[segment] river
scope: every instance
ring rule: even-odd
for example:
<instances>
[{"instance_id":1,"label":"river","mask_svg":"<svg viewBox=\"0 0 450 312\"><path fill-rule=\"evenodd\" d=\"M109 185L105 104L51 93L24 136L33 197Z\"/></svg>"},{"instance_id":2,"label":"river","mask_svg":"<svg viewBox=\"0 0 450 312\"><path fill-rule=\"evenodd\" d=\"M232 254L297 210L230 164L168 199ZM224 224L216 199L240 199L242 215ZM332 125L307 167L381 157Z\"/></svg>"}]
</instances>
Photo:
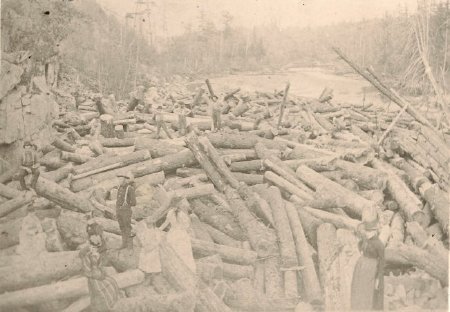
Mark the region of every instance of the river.
<instances>
[{"instance_id":1,"label":"river","mask_svg":"<svg viewBox=\"0 0 450 312\"><path fill-rule=\"evenodd\" d=\"M281 73L270 74L248 73L241 73L212 78L210 79L215 90L227 90L239 88L244 91L258 91L271 92L275 90L283 90L288 80L290 83L290 93L295 95L308 97L317 98L326 86L334 90L334 103L349 103L357 105L361 105L363 100L365 89L365 103L380 103L382 100L376 90L370 87L369 83L356 75L348 76L338 75L329 70L321 68L294 68Z\"/></svg>"}]
</instances>

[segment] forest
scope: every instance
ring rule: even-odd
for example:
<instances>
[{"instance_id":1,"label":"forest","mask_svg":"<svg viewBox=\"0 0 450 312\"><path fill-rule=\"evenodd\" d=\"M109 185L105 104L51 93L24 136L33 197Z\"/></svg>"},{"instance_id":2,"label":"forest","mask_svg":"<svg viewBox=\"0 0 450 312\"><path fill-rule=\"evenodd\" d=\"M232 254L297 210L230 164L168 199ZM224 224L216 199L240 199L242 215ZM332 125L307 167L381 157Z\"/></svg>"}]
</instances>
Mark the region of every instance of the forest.
<instances>
[{"instance_id":1,"label":"forest","mask_svg":"<svg viewBox=\"0 0 450 312\"><path fill-rule=\"evenodd\" d=\"M198 18L188 25L182 35L168 38L155 33L150 43L133 22L121 24L116 17L106 12L93 0L77 2L69 1L41 1L37 9L37 2L5 0L2 4L2 48L4 52L30 49L34 52L36 63L42 63L44 59L56 55L63 60L62 73L76 73L77 80L89 85L99 92L114 93L123 98L140 82L147 80L147 74L163 76L179 74L193 77L208 74L220 75L241 71L259 71L272 72L295 66L330 66L339 74L349 70L336 62L337 58L330 46L338 46L363 67L371 67L394 86L409 94L418 95L435 93L444 95L449 83L449 67L448 61L450 17L449 2L436 2L428 0L418 0L418 11L412 13L401 7L394 13L386 13L383 18L361 21L354 23L343 23L315 28L297 28L281 29L274 23L249 29L237 25L229 12L223 12L222 18L213 22L204 12L200 11ZM432 79L427 72L432 72Z\"/></svg>"}]
</instances>

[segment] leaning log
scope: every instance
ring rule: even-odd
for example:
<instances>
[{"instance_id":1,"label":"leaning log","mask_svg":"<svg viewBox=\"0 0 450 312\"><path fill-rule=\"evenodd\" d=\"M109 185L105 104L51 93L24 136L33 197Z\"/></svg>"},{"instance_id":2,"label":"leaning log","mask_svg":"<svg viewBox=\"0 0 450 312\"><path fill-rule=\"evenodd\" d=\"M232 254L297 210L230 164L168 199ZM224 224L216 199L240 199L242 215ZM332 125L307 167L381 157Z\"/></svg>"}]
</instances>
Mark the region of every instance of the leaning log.
<instances>
[{"instance_id":1,"label":"leaning log","mask_svg":"<svg viewBox=\"0 0 450 312\"><path fill-rule=\"evenodd\" d=\"M0 273L2 277L0 280L0 293L13 291L21 289L34 287L47 284L51 282L79 274L81 270L81 261L78 255L79 251L64 251L62 252L42 253L32 258L26 258L19 256L12 256L11 263L12 264L0 267Z\"/></svg>"},{"instance_id":2,"label":"leaning log","mask_svg":"<svg viewBox=\"0 0 450 312\"><path fill-rule=\"evenodd\" d=\"M444 232L448 234L449 220L450 199L449 194L440 189L438 185L435 184L433 185L427 181L419 186L419 192L429 205L436 219Z\"/></svg>"},{"instance_id":3,"label":"leaning log","mask_svg":"<svg viewBox=\"0 0 450 312\"><path fill-rule=\"evenodd\" d=\"M271 171L266 171L264 175L265 180L273 184L283 190L304 200L312 200L313 198L310 194L299 188L295 185L293 184L281 177Z\"/></svg>"},{"instance_id":4,"label":"leaning log","mask_svg":"<svg viewBox=\"0 0 450 312\"><path fill-rule=\"evenodd\" d=\"M46 172L41 173L41 176L49 180L57 183L68 177L69 174L72 173L74 167L72 163L68 163L68 164L62 167L52 171Z\"/></svg>"},{"instance_id":5,"label":"leaning log","mask_svg":"<svg viewBox=\"0 0 450 312\"><path fill-rule=\"evenodd\" d=\"M291 203L287 202L285 204L285 208L289 221L295 243L296 252L299 264L305 268L300 272L301 278L308 302L313 302L317 303L321 301L322 293L317 273L315 269L315 265L311 256L309 244L306 239L300 219L296 208Z\"/></svg>"},{"instance_id":6,"label":"leaning log","mask_svg":"<svg viewBox=\"0 0 450 312\"><path fill-rule=\"evenodd\" d=\"M338 258L336 256L339 252L339 247L337 241L337 236L335 227L327 222L318 227L317 234L318 256L319 257L320 277L321 283L324 290L324 306L325 310L341 310L342 304L340 296L339 278L340 274L340 270Z\"/></svg>"},{"instance_id":7,"label":"leaning log","mask_svg":"<svg viewBox=\"0 0 450 312\"><path fill-rule=\"evenodd\" d=\"M50 301L83 296L88 295L89 291L86 277L82 277L80 278L74 279L62 282L58 282L52 284L5 293L0 295L0 309L10 309L23 306L35 305ZM139 270L133 270L111 276L117 281L119 288L124 288L144 282L144 273Z\"/></svg>"},{"instance_id":8,"label":"leaning log","mask_svg":"<svg viewBox=\"0 0 450 312\"><path fill-rule=\"evenodd\" d=\"M81 154L68 152L62 151L61 154L61 159L66 161L70 161L79 164L85 163L93 158L89 156Z\"/></svg>"},{"instance_id":9,"label":"leaning log","mask_svg":"<svg viewBox=\"0 0 450 312\"><path fill-rule=\"evenodd\" d=\"M341 215L336 214L321 210L312 208L307 206L297 208L300 210L304 210L313 216L321 220L325 223L333 224L337 228L345 228L351 230L355 230L360 222L359 220L354 219Z\"/></svg>"},{"instance_id":10,"label":"leaning log","mask_svg":"<svg viewBox=\"0 0 450 312\"><path fill-rule=\"evenodd\" d=\"M443 268L448 261L448 257L449 251L443 246L442 242L433 237L428 237L428 233L416 222L407 222L406 227L407 233L409 233L417 246L426 250L435 256L435 260L443 262L439 265Z\"/></svg>"},{"instance_id":11,"label":"leaning log","mask_svg":"<svg viewBox=\"0 0 450 312\"><path fill-rule=\"evenodd\" d=\"M338 159L333 162L337 169L343 170L342 178L346 179L350 179L357 183L361 187L365 189L372 190L376 189L381 190L385 188L387 180L387 176L381 171L354 163Z\"/></svg>"}]
</instances>

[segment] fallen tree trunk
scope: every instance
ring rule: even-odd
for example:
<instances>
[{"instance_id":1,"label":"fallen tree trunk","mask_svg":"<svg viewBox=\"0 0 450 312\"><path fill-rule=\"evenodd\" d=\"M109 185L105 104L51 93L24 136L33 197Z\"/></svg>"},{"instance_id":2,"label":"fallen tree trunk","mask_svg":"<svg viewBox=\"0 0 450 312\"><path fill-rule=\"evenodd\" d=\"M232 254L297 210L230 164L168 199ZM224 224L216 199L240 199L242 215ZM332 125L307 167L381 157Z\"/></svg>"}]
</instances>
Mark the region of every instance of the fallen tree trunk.
<instances>
[{"instance_id":1,"label":"fallen tree trunk","mask_svg":"<svg viewBox=\"0 0 450 312\"><path fill-rule=\"evenodd\" d=\"M210 225L206 223L202 223L202 226L206 231L213 242L222 245L224 245L237 248L242 248L242 244L240 241L233 238L219 230Z\"/></svg>"},{"instance_id":2,"label":"fallen tree trunk","mask_svg":"<svg viewBox=\"0 0 450 312\"><path fill-rule=\"evenodd\" d=\"M183 150L183 146L172 144L155 139L151 139L140 137L136 138L135 145L135 151L144 150L148 150L150 153L152 158L156 158L161 157L167 155L174 154Z\"/></svg>"},{"instance_id":3,"label":"fallen tree trunk","mask_svg":"<svg viewBox=\"0 0 450 312\"><path fill-rule=\"evenodd\" d=\"M285 202L285 208L289 221L295 243L296 252L299 264L305 268L300 273L303 286L308 302L318 303L322 301L321 295L322 293L317 273L315 269L315 265L311 256L310 247L306 239L304 231L296 208L290 202Z\"/></svg>"},{"instance_id":4,"label":"fallen tree trunk","mask_svg":"<svg viewBox=\"0 0 450 312\"><path fill-rule=\"evenodd\" d=\"M255 171L263 171L266 169L265 168L263 160L259 160L240 161L231 163L230 168L231 172L240 172L247 173Z\"/></svg>"},{"instance_id":5,"label":"fallen tree trunk","mask_svg":"<svg viewBox=\"0 0 450 312\"><path fill-rule=\"evenodd\" d=\"M439 267L444 267L448 261L448 256L449 252L440 241L433 237L428 237L428 233L416 222L407 222L406 227L407 233L409 233L418 247L426 250L435 257L436 262L440 261Z\"/></svg>"},{"instance_id":6,"label":"fallen tree trunk","mask_svg":"<svg viewBox=\"0 0 450 312\"><path fill-rule=\"evenodd\" d=\"M206 136L213 146L217 148L240 149L249 149L253 148L259 142L263 143L267 148L272 149L276 149L283 150L287 147L285 143L261 138L257 135L245 134L223 133L210 133Z\"/></svg>"},{"instance_id":7,"label":"fallen tree trunk","mask_svg":"<svg viewBox=\"0 0 450 312\"><path fill-rule=\"evenodd\" d=\"M106 114L101 114L99 120L100 118L100 134L105 138L114 138L115 136L115 131L114 126L115 128L113 121L114 121L114 117L110 115Z\"/></svg>"},{"instance_id":8,"label":"fallen tree trunk","mask_svg":"<svg viewBox=\"0 0 450 312\"><path fill-rule=\"evenodd\" d=\"M49 200L61 206L62 208L71 210L84 212L91 211L93 208L92 204L86 199L55 183L44 178L40 177L37 182L35 189L36 193L40 196L44 197Z\"/></svg>"},{"instance_id":9,"label":"fallen tree trunk","mask_svg":"<svg viewBox=\"0 0 450 312\"><path fill-rule=\"evenodd\" d=\"M38 304L50 301L83 296L88 295L89 293L86 277L79 278L70 280L32 288L6 293L0 295L0 308L5 309ZM124 288L144 282L144 273L139 270L133 270L111 276L117 281L119 288Z\"/></svg>"},{"instance_id":10,"label":"fallen tree trunk","mask_svg":"<svg viewBox=\"0 0 450 312\"><path fill-rule=\"evenodd\" d=\"M21 289L34 287L42 285L65 278L79 274L81 270L81 260L78 255L79 251L65 251L61 252L43 253L33 258L27 258L19 256L13 256L14 260L12 260L10 265L0 266L0 273L2 277L0 280L0 293L13 291Z\"/></svg>"},{"instance_id":11,"label":"fallen tree trunk","mask_svg":"<svg viewBox=\"0 0 450 312\"><path fill-rule=\"evenodd\" d=\"M273 162L273 161L269 159L265 159L264 161L264 165L268 168L269 168L276 173L281 177L285 179L292 184L306 193L311 194L314 192L300 181L300 180L296 178L295 173L294 171L287 166L280 162ZM305 199L311 199L310 196L306 196L309 197Z\"/></svg>"},{"instance_id":12,"label":"fallen tree trunk","mask_svg":"<svg viewBox=\"0 0 450 312\"><path fill-rule=\"evenodd\" d=\"M242 182L248 185L253 185L260 184L264 183L264 177L263 175L255 174L249 174L238 172L234 172L232 175L237 181Z\"/></svg>"},{"instance_id":13,"label":"fallen tree trunk","mask_svg":"<svg viewBox=\"0 0 450 312\"><path fill-rule=\"evenodd\" d=\"M433 185L427 181L421 184L418 188L420 193L430 206L432 212L444 232L448 234L449 229L449 217L450 201L448 193L441 190L438 185L435 184Z\"/></svg>"},{"instance_id":14,"label":"fallen tree trunk","mask_svg":"<svg viewBox=\"0 0 450 312\"><path fill-rule=\"evenodd\" d=\"M317 209L312 208L307 206L304 206L297 209L306 211L313 216L321 220L325 223L333 224L337 228L345 228L351 230L355 230L360 222L359 220L354 219L344 216Z\"/></svg>"}]
</instances>

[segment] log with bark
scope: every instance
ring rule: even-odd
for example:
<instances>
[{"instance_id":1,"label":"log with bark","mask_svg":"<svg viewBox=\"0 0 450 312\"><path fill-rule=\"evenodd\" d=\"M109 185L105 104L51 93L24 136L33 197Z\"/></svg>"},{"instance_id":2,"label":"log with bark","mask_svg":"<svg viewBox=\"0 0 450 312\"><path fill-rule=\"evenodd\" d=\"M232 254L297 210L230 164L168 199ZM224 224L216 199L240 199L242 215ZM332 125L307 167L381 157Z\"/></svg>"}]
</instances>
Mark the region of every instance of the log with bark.
<instances>
[{"instance_id":1,"label":"log with bark","mask_svg":"<svg viewBox=\"0 0 450 312\"><path fill-rule=\"evenodd\" d=\"M313 207L322 208L332 208L341 207L351 216L360 217L365 209L376 208L376 204L328 179L311 169L305 166L300 166L296 172L297 177L308 186L315 190L315 198L312 203Z\"/></svg>"},{"instance_id":2,"label":"log with bark","mask_svg":"<svg viewBox=\"0 0 450 312\"><path fill-rule=\"evenodd\" d=\"M409 190L409 189L399 176L395 174L390 165L386 164L374 159L371 164L376 168L384 172L388 175L387 188L388 191L398 204L400 209L407 221L416 221L420 224L424 224L425 215L422 210L423 206L421 202L414 193Z\"/></svg>"},{"instance_id":3,"label":"log with bark","mask_svg":"<svg viewBox=\"0 0 450 312\"><path fill-rule=\"evenodd\" d=\"M71 145L65 141L64 141L60 138L56 138L52 143L52 145L59 149L59 150L73 153L74 151L75 153L76 148Z\"/></svg>"},{"instance_id":4,"label":"log with bark","mask_svg":"<svg viewBox=\"0 0 450 312\"><path fill-rule=\"evenodd\" d=\"M32 201L33 197L31 192L23 192L14 198L0 204L0 217L3 217L9 214L19 208L24 206L28 204Z\"/></svg>"},{"instance_id":5,"label":"log with bark","mask_svg":"<svg viewBox=\"0 0 450 312\"><path fill-rule=\"evenodd\" d=\"M92 159L93 158L88 155L81 154L77 153L74 153L62 151L61 154L61 158L62 160L74 162L74 163L79 164L85 163Z\"/></svg>"},{"instance_id":6,"label":"log with bark","mask_svg":"<svg viewBox=\"0 0 450 312\"><path fill-rule=\"evenodd\" d=\"M256 260L257 256L256 252L249 250L222 245L217 244L199 240L193 239L192 242L192 247L194 254L201 256L208 256L212 255L217 254L222 258L222 260L227 262L246 265L253 264Z\"/></svg>"},{"instance_id":7,"label":"log with bark","mask_svg":"<svg viewBox=\"0 0 450 312\"><path fill-rule=\"evenodd\" d=\"M231 310L219 299L215 293L200 280L198 278L186 265L179 257L173 249L163 240L160 245L160 253L162 269L162 274L171 284L177 291L187 291L197 298L196 309L203 312L211 311L212 312L231 312Z\"/></svg>"},{"instance_id":8,"label":"log with bark","mask_svg":"<svg viewBox=\"0 0 450 312\"><path fill-rule=\"evenodd\" d=\"M73 171L74 167L72 163L68 163L68 164L62 167L52 171L46 172L41 173L41 176L49 180L57 183L63 180L69 176Z\"/></svg>"},{"instance_id":9,"label":"log with bark","mask_svg":"<svg viewBox=\"0 0 450 312\"><path fill-rule=\"evenodd\" d=\"M100 134L105 138L114 138L115 136L115 132L114 125L113 120L114 122L114 117L111 115L105 113L100 115Z\"/></svg>"},{"instance_id":10,"label":"log with bark","mask_svg":"<svg viewBox=\"0 0 450 312\"><path fill-rule=\"evenodd\" d=\"M61 206L62 208L77 211L85 212L93 210L93 206L88 200L53 182L42 177L40 177L36 184L35 190L38 195L43 197Z\"/></svg>"},{"instance_id":11,"label":"log with bark","mask_svg":"<svg viewBox=\"0 0 450 312\"><path fill-rule=\"evenodd\" d=\"M296 252L299 265L304 267L300 274L303 286L308 302L318 303L321 302L322 293L317 273L315 269L315 265L311 256L309 245L306 239L300 219L296 208L290 202L285 202L285 208L289 221L295 243Z\"/></svg>"},{"instance_id":12,"label":"log with bark","mask_svg":"<svg viewBox=\"0 0 450 312\"><path fill-rule=\"evenodd\" d=\"M435 256L435 261L441 261L440 267L444 267L448 261L448 257L449 251L443 246L442 242L433 237L429 237L427 232L416 222L408 222L406 225L406 230L408 234L410 234L414 242L417 246L426 250L431 254Z\"/></svg>"},{"instance_id":13,"label":"log with bark","mask_svg":"<svg viewBox=\"0 0 450 312\"><path fill-rule=\"evenodd\" d=\"M233 217L230 212L217 209L212 209L206 205L199 199L196 199L192 201L192 207L194 212L200 219L202 221L223 233L229 236L235 240L241 241L245 239L245 236L240 227L235 221Z\"/></svg>"},{"instance_id":14,"label":"log with bark","mask_svg":"<svg viewBox=\"0 0 450 312\"><path fill-rule=\"evenodd\" d=\"M78 255L79 251L61 251L63 252L42 253L32 258L20 256L12 256L6 261L11 264L0 267L0 273L2 277L0 280L0 293L13 291L21 289L34 287L47 284L51 282L70 277L79 274L81 270L81 260Z\"/></svg>"},{"instance_id":15,"label":"log with bark","mask_svg":"<svg viewBox=\"0 0 450 312\"><path fill-rule=\"evenodd\" d=\"M0 309L10 309L18 307L33 305L55 300L84 296L89 294L87 280L84 276L80 278L72 279L71 280L20 290L12 292L8 292L0 295ZM118 282L119 288L124 288L141 283L144 279L144 273L139 270L133 270L111 276Z\"/></svg>"},{"instance_id":16,"label":"log with bark","mask_svg":"<svg viewBox=\"0 0 450 312\"><path fill-rule=\"evenodd\" d=\"M337 169L341 170L343 173L342 178L347 179L351 179L357 183L361 187L368 190L373 190L377 189L383 191L386 185L387 176L382 172L378 170L369 167L338 159L337 159L333 162Z\"/></svg>"},{"instance_id":17,"label":"log with bark","mask_svg":"<svg viewBox=\"0 0 450 312\"><path fill-rule=\"evenodd\" d=\"M328 223L324 223L317 228L317 239L319 263L320 269L319 268L321 282L324 292L324 306L325 310L341 310L342 304L340 294L339 280L340 278L340 270L338 258L339 252L339 246L338 246L336 230L334 226Z\"/></svg>"},{"instance_id":18,"label":"log with bark","mask_svg":"<svg viewBox=\"0 0 450 312\"><path fill-rule=\"evenodd\" d=\"M119 168L150 159L151 157L149 152L145 150L133 152L125 155L106 155L100 156L74 168L74 179L80 178L108 170ZM81 174L85 174L82 177Z\"/></svg>"},{"instance_id":19,"label":"log with bark","mask_svg":"<svg viewBox=\"0 0 450 312\"><path fill-rule=\"evenodd\" d=\"M100 138L100 143L105 147L125 147L134 146L135 144L135 138L125 138L121 139L113 137L106 137L104 138Z\"/></svg>"},{"instance_id":20,"label":"log with bark","mask_svg":"<svg viewBox=\"0 0 450 312\"><path fill-rule=\"evenodd\" d=\"M171 172L181 167L190 166L196 163L196 161L192 154L187 148L177 153L154 159L150 159L123 167L106 171L72 181L71 186L72 191L77 192L94 186L99 182L104 180L111 179L124 174L129 171L133 172L135 177L139 177L158 172L162 170L165 172Z\"/></svg>"}]
</instances>

